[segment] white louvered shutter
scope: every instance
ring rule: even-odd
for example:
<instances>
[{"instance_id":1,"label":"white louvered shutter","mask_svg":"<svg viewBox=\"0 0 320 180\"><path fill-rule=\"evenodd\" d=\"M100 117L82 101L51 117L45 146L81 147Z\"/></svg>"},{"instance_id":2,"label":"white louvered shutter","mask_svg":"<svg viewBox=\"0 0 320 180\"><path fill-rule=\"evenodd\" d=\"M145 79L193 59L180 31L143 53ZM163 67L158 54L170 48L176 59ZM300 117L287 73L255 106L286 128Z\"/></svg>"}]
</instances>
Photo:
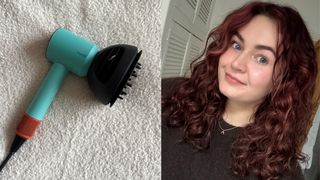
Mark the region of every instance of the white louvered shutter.
<instances>
[{"instance_id":1,"label":"white louvered shutter","mask_svg":"<svg viewBox=\"0 0 320 180\"><path fill-rule=\"evenodd\" d=\"M190 63L202 53L209 29L211 14L213 8L214 0L171 0L169 7L167 18L162 37L162 72L161 70L162 77L167 77L182 76L189 71Z\"/></svg>"},{"instance_id":2,"label":"white louvered shutter","mask_svg":"<svg viewBox=\"0 0 320 180\"><path fill-rule=\"evenodd\" d=\"M168 38L166 51L163 63L162 74L168 77L176 76L180 76L181 70L181 68L183 64L183 60L185 59L185 55L187 46L189 33L178 24L177 23L173 23L171 27L171 31Z\"/></svg>"},{"instance_id":3,"label":"white louvered shutter","mask_svg":"<svg viewBox=\"0 0 320 180\"><path fill-rule=\"evenodd\" d=\"M187 71L189 74L190 68L190 63L194 60L199 57L203 50L202 47L203 49L202 43L203 45L203 41L199 40L198 38L191 34L190 37L187 49L186 58L184 62L183 67L181 74L184 75Z\"/></svg>"}]
</instances>

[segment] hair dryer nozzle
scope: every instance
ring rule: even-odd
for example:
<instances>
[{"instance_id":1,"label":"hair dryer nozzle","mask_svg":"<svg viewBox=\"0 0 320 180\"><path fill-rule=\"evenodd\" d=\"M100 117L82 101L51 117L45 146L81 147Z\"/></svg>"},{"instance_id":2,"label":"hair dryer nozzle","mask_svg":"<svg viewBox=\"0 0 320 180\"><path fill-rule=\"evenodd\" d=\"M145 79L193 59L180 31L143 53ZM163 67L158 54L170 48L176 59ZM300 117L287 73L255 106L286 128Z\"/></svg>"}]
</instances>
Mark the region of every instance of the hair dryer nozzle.
<instances>
[{"instance_id":1,"label":"hair dryer nozzle","mask_svg":"<svg viewBox=\"0 0 320 180\"><path fill-rule=\"evenodd\" d=\"M109 102L111 107L118 98L122 99L121 95L125 95L127 94L122 90L127 87L131 87L131 83L127 82L131 80L130 76L136 77L137 75L135 69L140 69L142 65L138 63L138 61L142 52L138 52L137 47L129 45L121 44L108 47L98 52L95 57L89 69L88 74L88 79L89 85L92 90L99 100L104 104L109 104Z\"/></svg>"}]
</instances>

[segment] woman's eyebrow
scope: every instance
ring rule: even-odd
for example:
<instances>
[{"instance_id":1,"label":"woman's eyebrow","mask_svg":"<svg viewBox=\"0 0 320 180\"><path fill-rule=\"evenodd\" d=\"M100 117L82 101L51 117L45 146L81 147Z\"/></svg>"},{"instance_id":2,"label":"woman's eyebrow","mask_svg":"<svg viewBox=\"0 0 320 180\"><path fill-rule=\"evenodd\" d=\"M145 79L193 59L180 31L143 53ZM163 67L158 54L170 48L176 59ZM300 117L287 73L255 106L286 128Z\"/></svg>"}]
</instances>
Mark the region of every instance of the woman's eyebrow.
<instances>
[{"instance_id":1,"label":"woman's eyebrow","mask_svg":"<svg viewBox=\"0 0 320 180\"><path fill-rule=\"evenodd\" d=\"M273 57L276 57L276 54L274 49L268 46L264 45L255 45L255 49L262 50L267 50L271 52L273 52L271 53L275 56ZM244 39L239 32L236 32L235 35L242 43L244 43Z\"/></svg>"},{"instance_id":2,"label":"woman's eyebrow","mask_svg":"<svg viewBox=\"0 0 320 180\"><path fill-rule=\"evenodd\" d=\"M239 40L243 43L244 43L244 39L243 38L239 33L240 32L236 32L235 35L236 36L237 36Z\"/></svg>"},{"instance_id":3,"label":"woman's eyebrow","mask_svg":"<svg viewBox=\"0 0 320 180\"><path fill-rule=\"evenodd\" d=\"M273 52L271 53L275 56L273 57L276 57L276 53L275 52L271 47L263 45L257 45L256 44L255 49L264 50L269 50L271 52Z\"/></svg>"}]
</instances>

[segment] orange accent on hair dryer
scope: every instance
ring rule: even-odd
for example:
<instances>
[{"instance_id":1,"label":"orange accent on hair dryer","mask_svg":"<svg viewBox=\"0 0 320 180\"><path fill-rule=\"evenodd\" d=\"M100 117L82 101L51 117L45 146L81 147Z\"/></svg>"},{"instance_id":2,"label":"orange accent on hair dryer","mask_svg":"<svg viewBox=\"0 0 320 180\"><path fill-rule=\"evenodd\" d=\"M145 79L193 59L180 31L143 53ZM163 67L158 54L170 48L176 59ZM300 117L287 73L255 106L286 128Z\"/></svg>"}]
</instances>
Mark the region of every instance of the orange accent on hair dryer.
<instances>
[{"instance_id":1,"label":"orange accent on hair dryer","mask_svg":"<svg viewBox=\"0 0 320 180\"><path fill-rule=\"evenodd\" d=\"M37 128L41 122L41 121L34 118L26 114L25 113L17 128L16 133L18 135L24 138L29 139L33 136Z\"/></svg>"}]
</instances>

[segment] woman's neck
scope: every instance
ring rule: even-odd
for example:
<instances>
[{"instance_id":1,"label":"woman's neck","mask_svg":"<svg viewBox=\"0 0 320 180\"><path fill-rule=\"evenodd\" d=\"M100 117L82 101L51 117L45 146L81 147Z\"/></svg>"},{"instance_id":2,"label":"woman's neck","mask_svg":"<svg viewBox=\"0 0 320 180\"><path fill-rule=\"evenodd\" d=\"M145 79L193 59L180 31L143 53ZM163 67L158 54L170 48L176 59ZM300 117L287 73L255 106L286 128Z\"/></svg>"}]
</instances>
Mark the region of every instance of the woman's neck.
<instances>
[{"instance_id":1,"label":"woman's neck","mask_svg":"<svg viewBox=\"0 0 320 180\"><path fill-rule=\"evenodd\" d=\"M255 104L249 104L227 100L225 111L223 117L226 122L234 126L241 127L243 127L250 123L251 123L250 119L254 112L255 108Z\"/></svg>"}]
</instances>

